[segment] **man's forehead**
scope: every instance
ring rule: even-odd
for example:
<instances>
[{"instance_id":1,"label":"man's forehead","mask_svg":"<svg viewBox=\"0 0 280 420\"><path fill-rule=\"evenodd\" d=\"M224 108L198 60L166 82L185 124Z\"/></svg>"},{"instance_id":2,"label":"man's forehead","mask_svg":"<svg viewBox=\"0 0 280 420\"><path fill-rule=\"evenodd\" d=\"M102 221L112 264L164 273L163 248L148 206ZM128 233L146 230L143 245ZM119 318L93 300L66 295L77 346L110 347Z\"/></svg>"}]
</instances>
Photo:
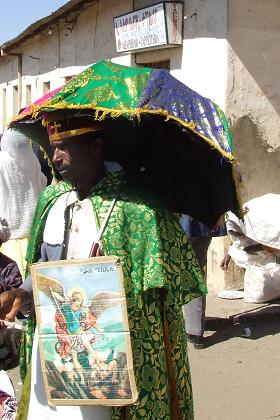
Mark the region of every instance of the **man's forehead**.
<instances>
[{"instance_id":1,"label":"man's forehead","mask_svg":"<svg viewBox=\"0 0 280 420\"><path fill-rule=\"evenodd\" d=\"M47 119L47 129L49 137L50 142L61 140L68 140L71 138L83 135L84 134L98 132L104 130L105 126L104 122L97 121L91 116L73 116L65 115L63 116L55 114L53 115L49 115Z\"/></svg>"},{"instance_id":2,"label":"man's forehead","mask_svg":"<svg viewBox=\"0 0 280 420\"><path fill-rule=\"evenodd\" d=\"M68 145L71 143L75 143L74 142L72 138L66 138L62 140L54 140L51 142L50 143L51 148L53 149L58 148L63 146Z\"/></svg>"}]
</instances>

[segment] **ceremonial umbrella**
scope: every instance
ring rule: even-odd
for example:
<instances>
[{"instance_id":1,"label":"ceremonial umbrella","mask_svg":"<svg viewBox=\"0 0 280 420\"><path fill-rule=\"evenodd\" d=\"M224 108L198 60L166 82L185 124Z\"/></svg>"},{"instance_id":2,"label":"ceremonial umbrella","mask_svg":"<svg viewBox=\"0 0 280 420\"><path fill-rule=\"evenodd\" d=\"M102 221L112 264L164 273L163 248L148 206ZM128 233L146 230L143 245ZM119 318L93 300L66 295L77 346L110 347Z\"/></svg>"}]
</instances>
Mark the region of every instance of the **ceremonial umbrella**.
<instances>
[{"instance_id":1,"label":"ceremonial umbrella","mask_svg":"<svg viewBox=\"0 0 280 420\"><path fill-rule=\"evenodd\" d=\"M69 114L80 115L89 115L98 120L106 119L111 135L105 145L105 159L119 162L127 172L128 179L138 182L142 187L150 189L162 197L174 212L188 214L211 227L215 226L223 214L229 210L240 216L240 208L234 174L233 144L225 116L216 104L192 90L172 76L168 71L148 68L134 68L120 65L103 60L88 68L57 90L32 105L13 120L11 124L30 136L32 140L38 142L50 157L50 151L46 128L46 120L49 113L59 110Z\"/></svg>"}]
</instances>

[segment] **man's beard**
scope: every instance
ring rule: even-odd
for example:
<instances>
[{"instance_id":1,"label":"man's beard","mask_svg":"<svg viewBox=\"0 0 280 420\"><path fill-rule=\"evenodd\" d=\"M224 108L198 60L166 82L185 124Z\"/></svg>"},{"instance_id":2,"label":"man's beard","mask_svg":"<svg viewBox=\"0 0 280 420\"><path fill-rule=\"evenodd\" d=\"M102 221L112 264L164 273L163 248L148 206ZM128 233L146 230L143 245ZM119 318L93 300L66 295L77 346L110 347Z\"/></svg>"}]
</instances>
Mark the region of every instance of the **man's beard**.
<instances>
[{"instance_id":1,"label":"man's beard","mask_svg":"<svg viewBox=\"0 0 280 420\"><path fill-rule=\"evenodd\" d=\"M71 173L71 167L68 165L60 165L62 166L57 166L57 168L59 172L63 179L64 180L67 182L70 182L72 185L72 181L73 175ZM67 173L62 173L65 172Z\"/></svg>"}]
</instances>

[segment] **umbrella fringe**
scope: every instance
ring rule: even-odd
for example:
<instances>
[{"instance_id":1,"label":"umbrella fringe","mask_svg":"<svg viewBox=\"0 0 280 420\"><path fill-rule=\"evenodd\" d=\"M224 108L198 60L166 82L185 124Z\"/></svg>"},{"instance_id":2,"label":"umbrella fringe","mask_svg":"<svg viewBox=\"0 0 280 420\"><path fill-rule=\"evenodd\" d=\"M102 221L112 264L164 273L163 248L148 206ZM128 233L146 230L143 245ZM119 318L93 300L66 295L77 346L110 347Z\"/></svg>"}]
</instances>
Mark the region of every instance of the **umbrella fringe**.
<instances>
[{"instance_id":1,"label":"umbrella fringe","mask_svg":"<svg viewBox=\"0 0 280 420\"><path fill-rule=\"evenodd\" d=\"M49 167L50 167L51 171L52 174L54 179L56 179L57 174L55 173L54 168L51 161L50 157L46 152L42 145L38 145L40 146L40 150L42 151L44 159L46 160Z\"/></svg>"},{"instance_id":2,"label":"umbrella fringe","mask_svg":"<svg viewBox=\"0 0 280 420\"><path fill-rule=\"evenodd\" d=\"M208 144L221 153L224 157L230 161L236 161L235 157L230 153L224 150L216 143L211 139L203 135L203 134L196 130L197 125L194 121L186 122L178 117L169 114L167 110L161 109L154 110L142 108L117 110L108 108L98 107L94 105L67 105L67 107L64 103L62 107L61 103L59 106L53 105L48 110L66 109L64 110L73 110L77 109L82 110L91 109L95 111L94 115L94 119L100 121L104 120L108 115L112 118L117 118L125 115L133 117L135 115L139 122L141 119L141 115L144 114L161 115L166 117L165 120L166 121L172 120L178 122L182 126L191 130L197 135L205 140ZM11 121L14 123L21 120L29 115L36 120L45 107L41 105L35 105L31 106L31 111L27 114L17 116ZM46 127L46 122L44 118L42 120L42 125ZM48 112L46 109L44 112Z\"/></svg>"}]
</instances>

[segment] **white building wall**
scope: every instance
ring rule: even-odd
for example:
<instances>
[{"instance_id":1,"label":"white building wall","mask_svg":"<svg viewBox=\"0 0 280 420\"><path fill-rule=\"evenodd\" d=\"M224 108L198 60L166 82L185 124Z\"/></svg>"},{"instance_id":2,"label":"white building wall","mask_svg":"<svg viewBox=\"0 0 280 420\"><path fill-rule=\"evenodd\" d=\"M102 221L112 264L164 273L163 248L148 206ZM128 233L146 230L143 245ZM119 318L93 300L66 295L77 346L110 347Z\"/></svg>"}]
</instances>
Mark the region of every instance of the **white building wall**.
<instances>
[{"instance_id":1,"label":"white building wall","mask_svg":"<svg viewBox=\"0 0 280 420\"><path fill-rule=\"evenodd\" d=\"M65 84L65 78L79 73L93 63L103 58L110 59L120 64L131 65L131 54L117 54L115 44L113 17L128 12L132 10L132 0L123 0L119 2L112 0L100 0L99 2L89 7L76 16L72 13L67 16L67 22L62 18L54 25L50 26L40 33L21 45L20 50L15 50L22 53L23 72L22 81L22 107L26 107L26 85L31 85L31 97L32 103L43 95L44 82L50 82L50 91ZM13 86L18 84L17 76L17 57L13 56L0 57L0 132L4 131L3 118L3 89L6 89L7 105L6 113L8 121L14 116L13 95Z\"/></svg>"},{"instance_id":2,"label":"white building wall","mask_svg":"<svg viewBox=\"0 0 280 420\"><path fill-rule=\"evenodd\" d=\"M212 100L224 109L225 103L225 94L227 79L227 43L226 39L227 29L227 0L209 0L205 1L197 0L185 0L185 7L184 32L184 40L182 58L182 69L178 68L173 72L174 76L181 80L193 89Z\"/></svg>"}]
</instances>

